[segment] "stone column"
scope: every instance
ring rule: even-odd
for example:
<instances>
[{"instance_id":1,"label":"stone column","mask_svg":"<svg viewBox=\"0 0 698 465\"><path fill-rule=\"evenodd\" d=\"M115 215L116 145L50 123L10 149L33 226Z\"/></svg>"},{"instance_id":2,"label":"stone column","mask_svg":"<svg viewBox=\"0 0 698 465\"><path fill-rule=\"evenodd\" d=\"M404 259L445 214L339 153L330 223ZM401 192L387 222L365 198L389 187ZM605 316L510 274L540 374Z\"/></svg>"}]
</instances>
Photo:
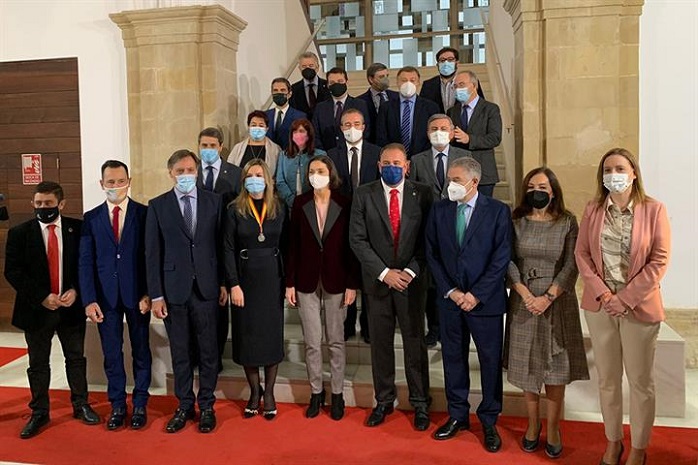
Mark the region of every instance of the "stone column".
<instances>
[{"instance_id":1,"label":"stone column","mask_svg":"<svg viewBox=\"0 0 698 465\"><path fill-rule=\"evenodd\" d=\"M132 194L135 199L144 202L170 188L173 184L167 175L166 160L177 149L186 148L196 152L198 131L207 126L218 126L228 136L237 116L237 70L236 59L239 36L247 23L220 5L210 5L126 11L109 16L121 29L126 51L130 141L130 160L133 177Z\"/></svg>"},{"instance_id":2,"label":"stone column","mask_svg":"<svg viewBox=\"0 0 698 465\"><path fill-rule=\"evenodd\" d=\"M645 0L504 0L504 7L512 17L515 40L515 75L514 80L517 165L521 176L534 167L546 164L559 176L568 206L579 215L595 191L596 167L601 156L612 147L621 146L638 155L639 139L639 63L639 18Z\"/></svg>"}]
</instances>

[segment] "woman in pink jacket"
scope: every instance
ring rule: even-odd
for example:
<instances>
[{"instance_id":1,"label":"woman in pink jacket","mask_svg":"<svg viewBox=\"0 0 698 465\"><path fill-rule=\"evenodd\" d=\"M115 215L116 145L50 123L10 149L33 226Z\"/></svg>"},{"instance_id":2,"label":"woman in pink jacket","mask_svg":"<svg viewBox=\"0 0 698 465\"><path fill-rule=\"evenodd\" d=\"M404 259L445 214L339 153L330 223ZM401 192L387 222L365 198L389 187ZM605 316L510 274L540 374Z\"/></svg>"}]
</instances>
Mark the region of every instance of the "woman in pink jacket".
<instances>
[{"instance_id":1,"label":"woman in pink jacket","mask_svg":"<svg viewBox=\"0 0 698 465\"><path fill-rule=\"evenodd\" d=\"M600 465L613 465L619 463L623 453L622 375L624 368L630 385L630 409L631 448L626 465L646 464L646 452L655 416L655 395L653 373L656 341L661 321L665 318L660 289L660 281L666 272L670 251L670 228L665 205L645 195L638 163L630 152L621 148L615 148L606 153L601 159L598 170L596 198L586 206L580 227L575 253L576 260L584 285L581 307L586 310L585 315L590 333L599 382L600 402L608 443Z\"/></svg>"}]
</instances>

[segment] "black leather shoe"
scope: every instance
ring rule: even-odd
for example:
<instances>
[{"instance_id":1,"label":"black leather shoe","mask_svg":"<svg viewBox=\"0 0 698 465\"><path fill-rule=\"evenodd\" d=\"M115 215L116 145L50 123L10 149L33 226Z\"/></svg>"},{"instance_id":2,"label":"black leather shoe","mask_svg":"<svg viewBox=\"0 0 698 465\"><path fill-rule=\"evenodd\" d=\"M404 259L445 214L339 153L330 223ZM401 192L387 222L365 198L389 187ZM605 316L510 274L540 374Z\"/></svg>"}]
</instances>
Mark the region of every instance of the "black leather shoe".
<instances>
[{"instance_id":1,"label":"black leather shoe","mask_svg":"<svg viewBox=\"0 0 698 465\"><path fill-rule=\"evenodd\" d=\"M490 452L498 452L501 448L501 439L497 431L496 426L487 426L483 425L484 435L484 445L486 450Z\"/></svg>"},{"instance_id":2,"label":"black leather shoe","mask_svg":"<svg viewBox=\"0 0 698 465\"><path fill-rule=\"evenodd\" d=\"M260 399L263 394L264 394L264 390L261 385L258 386L257 393L251 392L250 397L246 406L243 413L243 418L251 418L255 416L259 413Z\"/></svg>"},{"instance_id":3,"label":"black leather shoe","mask_svg":"<svg viewBox=\"0 0 698 465\"><path fill-rule=\"evenodd\" d=\"M319 393L315 394L311 394L310 402L305 414L306 418L312 418L317 417L319 413L321 408L325 403L326 393L324 389Z\"/></svg>"},{"instance_id":4,"label":"black leather shoe","mask_svg":"<svg viewBox=\"0 0 698 465\"><path fill-rule=\"evenodd\" d=\"M32 437L37 435L40 431L42 427L46 426L49 422L50 418L48 413L40 413L38 414L33 414L29 420L20 433L20 437L23 439L28 439Z\"/></svg>"},{"instance_id":5,"label":"black leather shoe","mask_svg":"<svg viewBox=\"0 0 698 465\"><path fill-rule=\"evenodd\" d=\"M458 431L463 430L468 430L470 426L468 421L460 421L453 418L449 416L449 419L433 433L433 438L437 440L444 440L449 439L455 436Z\"/></svg>"},{"instance_id":6,"label":"black leather shoe","mask_svg":"<svg viewBox=\"0 0 698 465\"><path fill-rule=\"evenodd\" d=\"M132 429L137 430L142 428L146 425L147 421L147 415L145 407L134 407L132 415L130 425Z\"/></svg>"},{"instance_id":7,"label":"black leather shoe","mask_svg":"<svg viewBox=\"0 0 698 465\"><path fill-rule=\"evenodd\" d=\"M556 446L546 442L545 451L546 455L550 458L552 459L556 459L560 457L562 453L563 448L562 441L558 444Z\"/></svg>"},{"instance_id":8,"label":"black leather shoe","mask_svg":"<svg viewBox=\"0 0 698 465\"><path fill-rule=\"evenodd\" d=\"M332 394L331 399L332 404L331 405L331 418L337 421L342 419L344 415L345 404L342 393L338 394Z\"/></svg>"},{"instance_id":9,"label":"black leather shoe","mask_svg":"<svg viewBox=\"0 0 698 465\"><path fill-rule=\"evenodd\" d=\"M530 453L535 452L539 445L539 440L542 429L542 425L540 422L538 425L538 432L535 439L531 440L527 439L525 433L522 437L521 442L521 446L524 451Z\"/></svg>"},{"instance_id":10,"label":"black leather shoe","mask_svg":"<svg viewBox=\"0 0 698 465\"><path fill-rule=\"evenodd\" d=\"M361 330L361 336L363 340L366 344L370 344L371 343L369 333L367 330Z\"/></svg>"},{"instance_id":11,"label":"black leather shoe","mask_svg":"<svg viewBox=\"0 0 698 465\"><path fill-rule=\"evenodd\" d=\"M175 433L183 429L186 424L186 420L193 420L195 416L195 413L193 409L188 411L178 408L175 412L173 416L168 422L166 426L166 431L169 433Z\"/></svg>"},{"instance_id":12,"label":"black leather shoe","mask_svg":"<svg viewBox=\"0 0 698 465\"><path fill-rule=\"evenodd\" d=\"M84 423L90 425L95 425L100 423L100 418L97 414L87 403L78 407L74 407L74 418L81 420Z\"/></svg>"},{"instance_id":13,"label":"black leather shoe","mask_svg":"<svg viewBox=\"0 0 698 465\"><path fill-rule=\"evenodd\" d=\"M426 407L417 407L415 409L414 426L417 431L424 431L428 429L430 422L428 411Z\"/></svg>"},{"instance_id":14,"label":"black leather shoe","mask_svg":"<svg viewBox=\"0 0 698 465\"><path fill-rule=\"evenodd\" d=\"M210 433L216 426L216 419L214 410L209 408L204 410L200 412L199 431L202 433Z\"/></svg>"},{"instance_id":15,"label":"black leather shoe","mask_svg":"<svg viewBox=\"0 0 698 465\"><path fill-rule=\"evenodd\" d=\"M345 342L356 335L356 332L354 328L354 330L348 329L345 328L344 335L344 340Z\"/></svg>"},{"instance_id":16,"label":"black leather shoe","mask_svg":"<svg viewBox=\"0 0 698 465\"><path fill-rule=\"evenodd\" d=\"M116 430L124 426L125 422L126 412L126 408L113 408L111 414L106 425L108 430Z\"/></svg>"},{"instance_id":17,"label":"black leather shoe","mask_svg":"<svg viewBox=\"0 0 698 465\"><path fill-rule=\"evenodd\" d=\"M373 410L366 423L366 426L370 427L374 427L379 425L383 423L387 415L393 413L394 408L392 403L387 403L385 404L378 404Z\"/></svg>"},{"instance_id":18,"label":"black leather shoe","mask_svg":"<svg viewBox=\"0 0 698 465\"><path fill-rule=\"evenodd\" d=\"M438 329L430 329L424 339L425 343L428 348L432 348L436 346L438 341L439 341L439 334Z\"/></svg>"}]
</instances>

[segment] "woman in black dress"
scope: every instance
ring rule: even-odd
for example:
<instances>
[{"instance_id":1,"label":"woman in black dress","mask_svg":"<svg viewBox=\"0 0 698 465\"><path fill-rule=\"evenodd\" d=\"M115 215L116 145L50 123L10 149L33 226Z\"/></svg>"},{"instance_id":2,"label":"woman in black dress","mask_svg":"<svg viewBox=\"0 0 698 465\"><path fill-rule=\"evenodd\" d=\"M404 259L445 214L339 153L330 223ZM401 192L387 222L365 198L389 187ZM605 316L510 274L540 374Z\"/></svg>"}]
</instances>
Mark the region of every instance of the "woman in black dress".
<instances>
[{"instance_id":1,"label":"woman in black dress","mask_svg":"<svg viewBox=\"0 0 698 465\"><path fill-rule=\"evenodd\" d=\"M243 167L243 184L240 195L228 206L224 249L226 272L232 303L232 326L233 360L243 366L252 393L243 415L249 419L258 413L261 396L264 403L263 417L271 421L277 413L273 390L279 362L283 359L283 310L284 288L282 259L286 232L286 217L284 205L277 199L269 169L264 161L254 158ZM264 367L265 390L261 387L259 367Z\"/></svg>"}]
</instances>

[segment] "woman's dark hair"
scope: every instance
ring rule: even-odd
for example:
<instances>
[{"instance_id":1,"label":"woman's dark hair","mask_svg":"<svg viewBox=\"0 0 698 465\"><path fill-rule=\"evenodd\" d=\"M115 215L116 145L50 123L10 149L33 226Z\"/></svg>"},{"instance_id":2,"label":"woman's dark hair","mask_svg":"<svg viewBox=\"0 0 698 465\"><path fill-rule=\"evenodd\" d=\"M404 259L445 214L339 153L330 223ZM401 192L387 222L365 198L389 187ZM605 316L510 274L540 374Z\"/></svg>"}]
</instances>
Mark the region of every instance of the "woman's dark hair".
<instances>
[{"instance_id":1,"label":"woman's dark hair","mask_svg":"<svg viewBox=\"0 0 698 465\"><path fill-rule=\"evenodd\" d=\"M314 131L312 123L309 120L302 118L293 121L289 131L289 141L288 148L286 151L286 156L293 158L299 154L300 150L298 146L293 140L293 133L302 126L308 134L308 141L305 148L305 151L311 159L314 155Z\"/></svg>"},{"instance_id":2,"label":"woman's dark hair","mask_svg":"<svg viewBox=\"0 0 698 465\"><path fill-rule=\"evenodd\" d=\"M339 188L342 182L337 172L336 166L333 161L329 156L325 155L315 155L309 160L307 169L305 175L307 180L309 177L310 165L317 161L325 164L329 172L330 182L328 187L332 190Z\"/></svg>"},{"instance_id":3,"label":"woman's dark hair","mask_svg":"<svg viewBox=\"0 0 698 465\"><path fill-rule=\"evenodd\" d=\"M513 219L521 218L530 214L533 209L526 201L526 195L529 189L528 186L532 178L538 174L544 174L548 179L552 192L551 200L547 208L553 219L557 220L567 215L572 215L565 207L562 189L558 179L554 172L546 167L539 167L530 171L525 177L521 185L521 189L517 205L512 214Z\"/></svg>"},{"instance_id":4,"label":"woman's dark hair","mask_svg":"<svg viewBox=\"0 0 698 465\"><path fill-rule=\"evenodd\" d=\"M251 122L252 118L256 117L262 119L267 127L269 126L269 121L268 117L264 111L259 110L255 110L248 114L247 119L247 126L249 126Z\"/></svg>"}]
</instances>

